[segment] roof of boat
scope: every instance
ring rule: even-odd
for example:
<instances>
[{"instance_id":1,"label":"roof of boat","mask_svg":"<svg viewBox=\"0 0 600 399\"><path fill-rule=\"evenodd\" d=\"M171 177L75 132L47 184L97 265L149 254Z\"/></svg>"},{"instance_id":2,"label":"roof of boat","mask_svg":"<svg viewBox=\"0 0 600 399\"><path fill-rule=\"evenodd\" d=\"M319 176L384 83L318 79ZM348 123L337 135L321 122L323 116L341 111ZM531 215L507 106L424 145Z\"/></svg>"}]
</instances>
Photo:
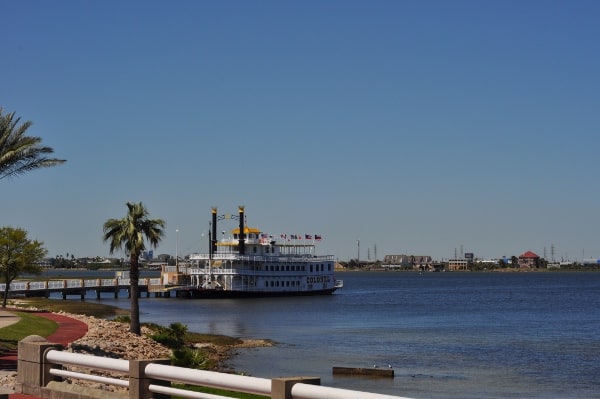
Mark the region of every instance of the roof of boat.
<instances>
[{"instance_id":1,"label":"roof of boat","mask_svg":"<svg viewBox=\"0 0 600 399\"><path fill-rule=\"evenodd\" d=\"M246 226L244 228L244 234L253 233L258 233L262 232L260 230L256 228L253 228ZM239 234L240 230L239 227L232 230L232 234Z\"/></svg>"}]
</instances>

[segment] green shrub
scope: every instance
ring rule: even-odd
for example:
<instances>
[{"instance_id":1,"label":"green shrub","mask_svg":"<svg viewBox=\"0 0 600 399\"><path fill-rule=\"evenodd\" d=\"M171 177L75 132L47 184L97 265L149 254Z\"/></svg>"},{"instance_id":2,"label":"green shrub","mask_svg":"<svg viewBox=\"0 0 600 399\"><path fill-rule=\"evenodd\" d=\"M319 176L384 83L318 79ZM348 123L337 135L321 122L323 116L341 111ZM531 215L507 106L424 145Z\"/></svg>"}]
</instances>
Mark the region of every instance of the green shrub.
<instances>
[{"instance_id":1,"label":"green shrub","mask_svg":"<svg viewBox=\"0 0 600 399\"><path fill-rule=\"evenodd\" d=\"M207 362L207 358L202 350L185 347L181 347L181 348L173 350L172 363L173 366L183 367L188 368L199 369L205 367Z\"/></svg>"},{"instance_id":2,"label":"green shrub","mask_svg":"<svg viewBox=\"0 0 600 399\"><path fill-rule=\"evenodd\" d=\"M159 326L155 329L156 333L151 335L150 334L150 338L172 349L179 349L183 347L185 343L185 337L187 333L187 326L186 326L178 322L176 323L172 323L168 328Z\"/></svg>"},{"instance_id":3,"label":"green shrub","mask_svg":"<svg viewBox=\"0 0 600 399\"><path fill-rule=\"evenodd\" d=\"M122 315L120 316L116 316L113 320L113 321L123 323L130 323L131 321L131 319L129 315Z\"/></svg>"}]
</instances>

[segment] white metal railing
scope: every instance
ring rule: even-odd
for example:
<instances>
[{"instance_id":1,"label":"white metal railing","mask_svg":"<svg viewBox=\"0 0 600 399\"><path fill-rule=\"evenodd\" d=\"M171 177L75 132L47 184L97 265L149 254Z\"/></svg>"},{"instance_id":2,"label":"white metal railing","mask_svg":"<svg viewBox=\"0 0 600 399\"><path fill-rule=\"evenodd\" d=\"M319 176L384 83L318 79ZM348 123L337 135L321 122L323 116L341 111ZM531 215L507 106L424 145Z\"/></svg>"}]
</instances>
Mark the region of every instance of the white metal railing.
<instances>
[{"instance_id":1,"label":"white metal railing","mask_svg":"<svg viewBox=\"0 0 600 399\"><path fill-rule=\"evenodd\" d=\"M274 396L273 387L275 381L282 379L269 379L185 368L149 362L140 368L142 375L138 376L137 381L148 378L153 380L147 388L149 392L140 392L141 397L151 397L150 393L154 393L192 398L223 398L216 395L209 395L170 386L174 382L188 385L210 387L231 391L249 393L271 397L275 399L284 398L284 396ZM131 389L133 380L129 380L131 371L137 368L130 366L130 362L146 362L144 361L130 361L61 351L54 349L45 351L45 357L42 361L49 365L48 372L52 376L84 380L122 387ZM408 399L402 397L301 383L306 377L292 378L299 381L292 386L291 393L291 399L346 399L350 398L371 399ZM74 366L88 370L87 372L76 372L54 367L55 365L66 366ZM92 371L103 371L119 376L119 378L96 375ZM161 381L167 385L160 385Z\"/></svg>"},{"instance_id":2,"label":"white metal railing","mask_svg":"<svg viewBox=\"0 0 600 399\"><path fill-rule=\"evenodd\" d=\"M51 363L89 368L96 370L100 370L119 373L127 376L129 372L129 363L127 360L99 357L75 353L51 350L46 353L46 360ZM121 379L101 376L79 372L75 372L61 369L50 368L49 373L53 375L68 378L72 378L79 379L101 383L123 387L129 387L129 381Z\"/></svg>"},{"instance_id":3,"label":"white metal railing","mask_svg":"<svg viewBox=\"0 0 600 399\"><path fill-rule=\"evenodd\" d=\"M145 376L159 380L175 382L191 385L211 387L233 391L267 396L271 396L271 380L262 378L253 377L199 370L159 364L148 364L145 369ZM151 385L150 389L152 392L156 385ZM164 385L160 388L164 390Z\"/></svg>"},{"instance_id":4,"label":"white metal railing","mask_svg":"<svg viewBox=\"0 0 600 399\"><path fill-rule=\"evenodd\" d=\"M68 279L58 280L36 281L14 281L10 283L9 291L16 291L21 292L28 291L51 290L87 288L93 289L98 288L125 286L129 286L130 282L130 278L121 278L117 279ZM140 286L153 285L161 285L161 278L142 278L138 280ZM4 292L6 285L5 283L0 283L0 292Z\"/></svg>"},{"instance_id":5,"label":"white metal railing","mask_svg":"<svg viewBox=\"0 0 600 399\"><path fill-rule=\"evenodd\" d=\"M387 395L363 392L338 388L334 388L317 385L306 384L302 383L297 383L291 388L291 392L293 399L347 399L351 398L372 399L409 399L409 398Z\"/></svg>"}]
</instances>

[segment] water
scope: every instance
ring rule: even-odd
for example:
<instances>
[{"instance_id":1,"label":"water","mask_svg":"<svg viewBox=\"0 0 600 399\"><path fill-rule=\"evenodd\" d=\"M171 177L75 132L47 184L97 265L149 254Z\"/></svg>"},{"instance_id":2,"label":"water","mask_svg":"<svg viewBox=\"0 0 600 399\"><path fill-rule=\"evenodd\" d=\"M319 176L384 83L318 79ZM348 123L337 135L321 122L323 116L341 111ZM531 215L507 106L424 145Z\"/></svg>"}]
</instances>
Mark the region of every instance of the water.
<instances>
[{"instance_id":1,"label":"water","mask_svg":"<svg viewBox=\"0 0 600 399\"><path fill-rule=\"evenodd\" d=\"M270 338L278 343L273 347L240 350L229 364L237 370L259 377L306 375L321 377L323 385L417 398L600 398L600 273L385 273L349 272L338 275L346 286L332 296L270 299L220 300L195 300L152 298L140 300L142 320L167 325L173 322L185 323L193 331L252 338ZM389 367L395 368L396 378L332 377L332 366L365 367ZM128 298L102 298L102 302L128 308Z\"/></svg>"}]
</instances>

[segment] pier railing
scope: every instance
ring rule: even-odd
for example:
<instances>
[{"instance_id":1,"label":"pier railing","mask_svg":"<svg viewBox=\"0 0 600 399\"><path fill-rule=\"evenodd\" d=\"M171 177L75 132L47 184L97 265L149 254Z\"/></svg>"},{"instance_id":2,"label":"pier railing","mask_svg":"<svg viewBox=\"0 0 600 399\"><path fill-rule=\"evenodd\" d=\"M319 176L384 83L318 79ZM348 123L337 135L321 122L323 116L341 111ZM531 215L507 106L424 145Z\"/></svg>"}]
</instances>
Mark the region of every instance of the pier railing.
<instances>
[{"instance_id":1,"label":"pier railing","mask_svg":"<svg viewBox=\"0 0 600 399\"><path fill-rule=\"evenodd\" d=\"M19 342L18 377L16 389L18 393L46 398L69 398L87 399L103 397L110 398L116 397L133 399L150 398L160 399L175 396L187 398L227 398L223 396L202 394L189 389L173 387L173 383L185 386L197 386L210 387L230 391L256 394L275 399L345 399L349 398L372 399L407 399L403 397L320 386L320 377L292 377L268 379L169 366L169 359L139 360L131 360L115 359L61 351L59 345L50 343L38 336L30 336ZM81 381L89 381L103 385L104 387L84 387ZM112 387L112 392L106 389L106 386Z\"/></svg>"},{"instance_id":2,"label":"pier railing","mask_svg":"<svg viewBox=\"0 0 600 399\"><path fill-rule=\"evenodd\" d=\"M63 296L70 295L80 295L84 298L86 290L95 290L98 296L100 292L115 292L115 296L120 289L129 289L130 283L130 278L115 278L111 279L63 279L40 281L12 281L8 291L11 296L16 294L46 296L54 292L61 292ZM154 287L160 286L162 283L160 278L140 278L138 284L141 290L148 292ZM3 283L0 286L0 293L4 292L7 284Z\"/></svg>"}]
</instances>

